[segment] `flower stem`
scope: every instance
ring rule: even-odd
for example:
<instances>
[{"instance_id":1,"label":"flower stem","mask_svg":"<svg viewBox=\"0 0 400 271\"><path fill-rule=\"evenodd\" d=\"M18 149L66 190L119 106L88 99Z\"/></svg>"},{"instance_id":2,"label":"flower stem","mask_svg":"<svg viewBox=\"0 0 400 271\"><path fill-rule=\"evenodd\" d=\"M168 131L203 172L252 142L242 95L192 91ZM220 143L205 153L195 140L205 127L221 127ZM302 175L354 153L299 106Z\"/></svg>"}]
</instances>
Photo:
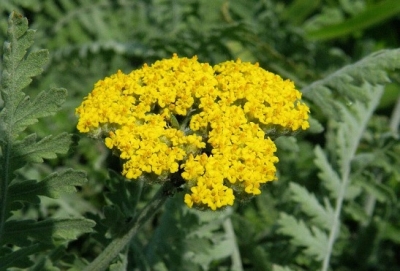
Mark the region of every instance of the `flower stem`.
<instances>
[{"instance_id":1,"label":"flower stem","mask_svg":"<svg viewBox=\"0 0 400 271\"><path fill-rule=\"evenodd\" d=\"M102 271L107 269L109 265L113 260L126 246L136 234L142 225L150 219L162 206L169 196L175 192L175 189L171 183L172 182L166 182L159 190L156 194L151 200L132 221L128 223L126 227L119 236L114 237L113 241L106 247L100 255L83 270L86 271Z\"/></svg>"},{"instance_id":2,"label":"flower stem","mask_svg":"<svg viewBox=\"0 0 400 271\"><path fill-rule=\"evenodd\" d=\"M390 122L390 126L391 130L396 137L398 138L399 136L399 132L400 114L400 96L397 100L396 104L391 116Z\"/></svg>"},{"instance_id":3,"label":"flower stem","mask_svg":"<svg viewBox=\"0 0 400 271\"><path fill-rule=\"evenodd\" d=\"M239 249L236 238L231 219L229 216L223 223L223 227L226 233L232 241L234 245L233 250L232 256L231 257L232 263L231 270L239 271L243 271L243 268Z\"/></svg>"}]
</instances>

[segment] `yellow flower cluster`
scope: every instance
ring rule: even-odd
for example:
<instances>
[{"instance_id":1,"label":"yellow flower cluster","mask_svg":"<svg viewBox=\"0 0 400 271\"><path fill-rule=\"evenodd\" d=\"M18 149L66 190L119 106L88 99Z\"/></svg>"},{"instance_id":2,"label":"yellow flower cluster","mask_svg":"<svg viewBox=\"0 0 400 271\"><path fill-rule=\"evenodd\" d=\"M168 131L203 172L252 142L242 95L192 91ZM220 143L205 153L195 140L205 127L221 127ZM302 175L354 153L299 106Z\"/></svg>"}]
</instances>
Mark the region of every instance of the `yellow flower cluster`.
<instances>
[{"instance_id":1,"label":"yellow flower cluster","mask_svg":"<svg viewBox=\"0 0 400 271\"><path fill-rule=\"evenodd\" d=\"M250 197L261 193L261 185L269 181L275 180L277 158L274 154L276 147L266 131L277 129L292 131L309 128L308 118L309 108L300 101L301 93L295 88L293 83L263 69L256 64L228 61L212 67L206 63L199 63L196 58L180 58L175 54L171 59L165 59L133 71L129 74L117 73L96 83L93 90L76 110L79 116L78 131L97 137L104 136L106 147L117 151L124 162L122 174L129 179L136 179L145 174L157 176L159 181L167 180L171 173L179 172L186 185L185 203L190 207L217 209L228 205L232 205L235 199Z\"/></svg>"}]
</instances>

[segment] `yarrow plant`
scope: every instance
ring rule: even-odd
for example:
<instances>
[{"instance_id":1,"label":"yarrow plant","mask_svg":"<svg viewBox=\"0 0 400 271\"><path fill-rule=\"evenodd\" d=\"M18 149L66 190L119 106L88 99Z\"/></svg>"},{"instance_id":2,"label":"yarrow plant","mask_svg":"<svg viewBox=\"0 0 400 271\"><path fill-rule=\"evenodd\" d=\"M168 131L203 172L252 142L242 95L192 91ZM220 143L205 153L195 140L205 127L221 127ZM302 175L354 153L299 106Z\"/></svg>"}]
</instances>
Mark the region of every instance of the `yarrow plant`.
<instances>
[{"instance_id":1,"label":"yarrow plant","mask_svg":"<svg viewBox=\"0 0 400 271\"><path fill-rule=\"evenodd\" d=\"M282 134L289 134L309 128L308 116L309 108L301 100L301 95L292 82L259 67L259 65L238 61L229 61L212 66L207 63L200 63L196 58L181 58L174 54L172 58L158 61L150 66L146 65L126 75L120 71L96 83L93 90L76 110L79 117L77 128L82 133L87 133L91 137L104 139L106 146L111 149L124 161L122 173L127 179L135 180L140 179L163 183L178 178L177 185L183 185L186 192L184 200L188 207L215 210L233 204L235 200L245 200L261 193L262 185L270 181L276 180L276 164L279 160L274 154L277 149L273 139Z\"/></svg>"},{"instance_id":2,"label":"yarrow plant","mask_svg":"<svg viewBox=\"0 0 400 271\"><path fill-rule=\"evenodd\" d=\"M23 5L0 3L5 12L10 12L7 31L0 31L3 48L0 61L0 260L0 270L72 270L95 271L118 270L211 270L266 270L271 271L320 270L393 270L400 265L395 252L400 250L398 207L400 171L400 49L382 49L382 43L399 48L399 43L380 35L379 24L394 34L393 21L400 10L392 8L397 0L371 1L376 3L337 5L320 3L298 13L298 0L283 5L282 1L266 0L250 6L247 1L217 1L213 6L205 1L97 1L32 1ZM235 59L239 55L247 59L258 57L259 63L271 63L271 69L293 80L296 85L251 63L234 60L216 64L201 63L201 59ZM103 147L101 152L90 143L70 133L75 111L75 104L79 131L97 140ZM359 35L339 44L332 39L332 33L342 39L354 32L354 21ZM340 21L331 21L332 13L345 15ZM197 54L200 58L171 55L182 51L191 56ZM29 29L25 12L38 30ZM107 168L115 163L120 161L117 171ZM305 129L307 136L292 137ZM342 48L358 47L357 53ZM134 66L145 62L154 64Z\"/></svg>"}]
</instances>

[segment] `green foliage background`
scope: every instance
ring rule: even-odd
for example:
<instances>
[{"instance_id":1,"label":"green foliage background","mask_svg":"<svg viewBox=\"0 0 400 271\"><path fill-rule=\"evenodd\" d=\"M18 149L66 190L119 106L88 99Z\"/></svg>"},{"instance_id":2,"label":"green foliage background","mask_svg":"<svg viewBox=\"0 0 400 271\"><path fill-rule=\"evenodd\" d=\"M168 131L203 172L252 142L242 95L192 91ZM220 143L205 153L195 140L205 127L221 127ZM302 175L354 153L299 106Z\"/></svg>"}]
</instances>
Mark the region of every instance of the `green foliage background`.
<instances>
[{"instance_id":1,"label":"green foliage background","mask_svg":"<svg viewBox=\"0 0 400 271\"><path fill-rule=\"evenodd\" d=\"M48 136L60 134L66 146L74 141L70 133L77 135L75 109L97 81L120 70L126 72L176 53L180 56L198 56L200 61L213 64L230 59L257 62L264 68L294 81L310 106L313 120L311 129L296 136L278 138L279 180L267 185L260 196L245 204L217 213L203 213L188 209L179 194L168 200L163 210L150 221L110 266L112 270L400 270L400 222L398 197L400 189L400 146L399 142L400 102L400 27L400 6L397 0L295 0L291 1L257 0L96 0L92 1L76 0L5 0L0 2L0 42L7 41L7 18L13 10L28 18L29 28L36 30L34 42L27 53L47 48L50 53L42 74L35 77L24 92L42 102L43 90L63 91L56 87L67 88L68 96L59 111L33 125L27 113L26 130L16 128L19 139L30 138L27 144ZM52 160L32 159L18 171L22 179L36 181L24 182L22 189L29 189L52 178L58 180L80 180L63 184L72 192L74 186L80 186L78 193L60 192L56 195L43 192L32 197L12 214L13 223L25 222L26 227L33 229L47 223L62 223L66 221L84 221L88 224L76 232L68 231L55 242L37 234L28 235L27 239L4 241L0 254L0 261L11 251L26 248L35 266L24 260L14 266L34 270L80 270L97 256L119 231L154 194L156 188L133 182L126 182L119 176L120 162L100 143L83 137L68 153L64 150L37 156ZM0 108L5 109L3 93ZM4 57L0 69L4 72ZM79 174L73 178L67 174ZM1 55L7 54L2 47Z\"/></svg>"}]
</instances>

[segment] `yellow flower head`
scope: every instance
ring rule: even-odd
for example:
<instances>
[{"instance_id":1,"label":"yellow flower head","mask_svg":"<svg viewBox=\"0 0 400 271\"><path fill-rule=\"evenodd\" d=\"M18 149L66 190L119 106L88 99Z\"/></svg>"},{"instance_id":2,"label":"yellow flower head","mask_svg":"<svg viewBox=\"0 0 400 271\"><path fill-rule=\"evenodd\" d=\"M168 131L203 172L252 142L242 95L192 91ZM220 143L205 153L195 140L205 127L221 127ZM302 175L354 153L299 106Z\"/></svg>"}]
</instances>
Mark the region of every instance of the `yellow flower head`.
<instances>
[{"instance_id":1,"label":"yellow flower head","mask_svg":"<svg viewBox=\"0 0 400 271\"><path fill-rule=\"evenodd\" d=\"M308 107L300 101L301 93L295 88L293 83L263 69L256 64L228 61L212 67L206 63L199 63L196 58L180 58L175 54L171 59L164 59L125 75L121 71L96 83L93 90L76 110L79 117L77 128L81 133L88 133L94 137L105 137L105 143L107 147L116 151L124 162L122 174L129 179L136 179L143 175L154 177L159 181L166 181L171 173L179 172L181 177L186 183L185 203L190 207L215 210L228 205L232 205L235 199L244 199L261 193L261 186L268 181L275 180L276 147L268 132L279 130L292 132L308 128Z\"/></svg>"}]
</instances>

